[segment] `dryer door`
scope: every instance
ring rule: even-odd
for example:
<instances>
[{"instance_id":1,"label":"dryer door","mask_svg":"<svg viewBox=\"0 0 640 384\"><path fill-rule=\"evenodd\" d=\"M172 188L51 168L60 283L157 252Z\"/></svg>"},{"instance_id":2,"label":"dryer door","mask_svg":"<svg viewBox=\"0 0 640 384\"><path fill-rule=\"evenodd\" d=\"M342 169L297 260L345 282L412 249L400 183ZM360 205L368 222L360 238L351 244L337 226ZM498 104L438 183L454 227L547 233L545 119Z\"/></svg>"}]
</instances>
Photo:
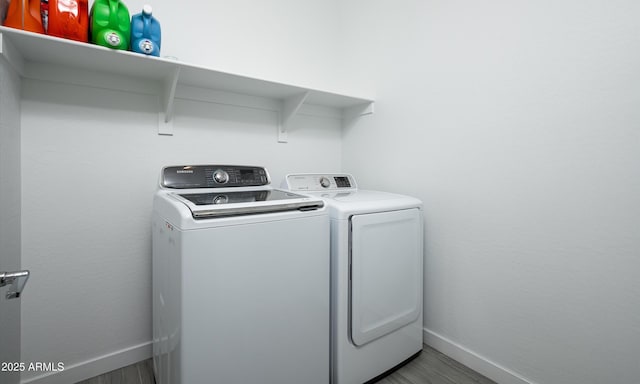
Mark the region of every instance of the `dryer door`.
<instances>
[{"instance_id":1,"label":"dryer door","mask_svg":"<svg viewBox=\"0 0 640 384\"><path fill-rule=\"evenodd\" d=\"M357 215L351 216L350 261L351 272L350 289L350 306L351 340L355 345L360 346L398 329L416 320L422 311L422 289L423 244L422 217L420 209L407 209L403 210Z\"/></svg>"}]
</instances>

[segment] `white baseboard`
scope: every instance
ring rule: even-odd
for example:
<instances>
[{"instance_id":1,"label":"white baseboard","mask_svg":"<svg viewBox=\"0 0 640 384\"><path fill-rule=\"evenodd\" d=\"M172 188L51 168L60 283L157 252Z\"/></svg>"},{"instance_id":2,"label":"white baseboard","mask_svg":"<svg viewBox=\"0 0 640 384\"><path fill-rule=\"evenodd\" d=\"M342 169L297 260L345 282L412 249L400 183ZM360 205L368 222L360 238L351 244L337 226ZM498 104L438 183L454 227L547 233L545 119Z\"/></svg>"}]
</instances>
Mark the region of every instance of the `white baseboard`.
<instances>
[{"instance_id":1,"label":"white baseboard","mask_svg":"<svg viewBox=\"0 0 640 384\"><path fill-rule=\"evenodd\" d=\"M428 345L479 373L500 384L537 384L510 370L493 362L488 359L445 337L427 329L423 328L424 343Z\"/></svg>"},{"instance_id":2,"label":"white baseboard","mask_svg":"<svg viewBox=\"0 0 640 384\"><path fill-rule=\"evenodd\" d=\"M101 356L94 358L75 364L64 367L63 371L47 373L21 380L20 384L65 384L74 383L129 365L133 364L151 357L152 353L152 343L149 341Z\"/></svg>"},{"instance_id":3,"label":"white baseboard","mask_svg":"<svg viewBox=\"0 0 640 384\"><path fill-rule=\"evenodd\" d=\"M67 384L77 382L150 358L152 354L152 343L149 341L79 363L65 367L63 371L48 373L22 380L20 384ZM516 373L491 361L484 357L434 332L423 328L424 342L435 349L500 384L537 384Z\"/></svg>"}]
</instances>

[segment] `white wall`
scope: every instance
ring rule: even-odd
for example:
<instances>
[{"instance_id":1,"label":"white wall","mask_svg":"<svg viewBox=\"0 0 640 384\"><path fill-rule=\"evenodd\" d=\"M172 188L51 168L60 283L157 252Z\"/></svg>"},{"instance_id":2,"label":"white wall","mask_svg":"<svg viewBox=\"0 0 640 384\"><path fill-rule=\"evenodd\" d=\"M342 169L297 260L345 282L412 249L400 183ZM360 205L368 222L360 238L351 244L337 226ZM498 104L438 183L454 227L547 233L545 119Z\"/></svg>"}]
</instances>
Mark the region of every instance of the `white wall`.
<instances>
[{"instance_id":1,"label":"white wall","mask_svg":"<svg viewBox=\"0 0 640 384\"><path fill-rule=\"evenodd\" d=\"M70 383L150 357L151 323L151 261L149 220L160 168L166 165L202 163L230 163L262 165L269 169L274 184L279 184L286 173L314 169L341 170L341 132L339 119L298 115L292 122L287 145L276 143L277 115L272 111L176 99L173 137L157 136L159 103L156 96L148 96L143 83L139 94L46 81L24 80L22 90L22 264L33 271L28 293L22 300L22 362L64 362L65 370L49 377L38 372L23 372L22 383ZM270 2L271 8L250 2L206 2L215 23L196 10L185 11L177 2L159 1L153 4L156 15L162 20L164 37L163 54L178 56L182 60L259 77L301 83L303 72L306 84L322 84L336 69L327 62L335 59L335 39L326 19L316 16L333 14L333 3L280 1ZM181 12L188 13L191 19L183 19ZM127 2L133 12L136 2ZM248 33L249 26L259 34Z\"/></svg>"},{"instance_id":2,"label":"white wall","mask_svg":"<svg viewBox=\"0 0 640 384\"><path fill-rule=\"evenodd\" d=\"M269 1L210 1L193 12L178 2L159 0L153 4L164 33L162 54L234 72L315 87L376 95L376 114L347 129L341 141L337 121L298 117L288 145L275 144L275 113L177 100L174 137L157 137L157 100L150 95L23 81L22 124L22 209L23 265L34 273L23 301L22 361L63 361L69 369L50 380L37 380L37 373L23 374L23 382L68 382L98 373L91 368L115 368L147 353L150 336L150 256L148 220L159 167L166 164L205 162L255 163L267 166L277 181L288 171L342 170L354 173L362 186L418 195L426 204L426 234L425 325L430 342L506 382L561 383L627 383L639 375L637 347L640 343L639 220L639 82L638 4L631 1L488 2L439 1ZM395 173L403 179L401 187L381 176ZM245 149L230 148L224 141L247 144ZM127 2L133 14L144 2Z\"/></svg>"},{"instance_id":3,"label":"white wall","mask_svg":"<svg viewBox=\"0 0 640 384\"><path fill-rule=\"evenodd\" d=\"M20 152L20 79L18 75L4 58L0 58L0 271L9 272L20 270L21 266L21 230L20 203L21 197ZM8 300L4 297L9 287L5 287L0 290L0 362L20 362L20 329L21 301L17 299ZM0 382L8 384L18 383L19 373L1 371L0 376Z\"/></svg>"},{"instance_id":4,"label":"white wall","mask_svg":"<svg viewBox=\"0 0 640 384\"><path fill-rule=\"evenodd\" d=\"M245 0L224 1L216 0L187 3L178 1L158 0L150 3L146 0L126 0L126 4L132 14L139 12L146 3L152 4L154 16L160 21L162 28L162 43L161 56L172 56L189 63L195 63L229 72L327 90L342 91L343 83L340 78L343 74L340 68L341 58L338 54L340 36L338 7L339 0L271 0L267 1Z\"/></svg>"},{"instance_id":5,"label":"white wall","mask_svg":"<svg viewBox=\"0 0 640 384\"><path fill-rule=\"evenodd\" d=\"M394 2L353 0L343 3L344 47L361 76L351 79L353 86L376 92L376 115L344 132L342 169L358 176L360 186L417 195L426 205L425 327L429 342L504 383L631 383L640 375L640 278L640 129L640 22L640 3L631 0L557 1L414 1Z\"/></svg>"}]
</instances>

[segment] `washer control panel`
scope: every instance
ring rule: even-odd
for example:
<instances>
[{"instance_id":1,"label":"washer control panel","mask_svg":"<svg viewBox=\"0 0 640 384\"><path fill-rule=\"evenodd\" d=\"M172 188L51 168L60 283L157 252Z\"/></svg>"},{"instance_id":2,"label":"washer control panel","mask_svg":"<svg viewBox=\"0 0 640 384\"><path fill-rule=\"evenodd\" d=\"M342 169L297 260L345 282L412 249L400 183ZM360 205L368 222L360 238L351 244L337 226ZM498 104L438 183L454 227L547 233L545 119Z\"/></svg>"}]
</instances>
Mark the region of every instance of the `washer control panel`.
<instances>
[{"instance_id":1,"label":"washer control panel","mask_svg":"<svg viewBox=\"0 0 640 384\"><path fill-rule=\"evenodd\" d=\"M195 165L191 166L171 166L163 168L160 183L162 187L176 189L207 188L216 188L239 187L260 186L269 185L270 179L267 171L264 167L246 166L224 165Z\"/></svg>"},{"instance_id":2,"label":"washer control panel","mask_svg":"<svg viewBox=\"0 0 640 384\"><path fill-rule=\"evenodd\" d=\"M286 177L283 187L289 190L294 191L352 191L357 189L356 183L352 175L348 174L289 174Z\"/></svg>"}]
</instances>

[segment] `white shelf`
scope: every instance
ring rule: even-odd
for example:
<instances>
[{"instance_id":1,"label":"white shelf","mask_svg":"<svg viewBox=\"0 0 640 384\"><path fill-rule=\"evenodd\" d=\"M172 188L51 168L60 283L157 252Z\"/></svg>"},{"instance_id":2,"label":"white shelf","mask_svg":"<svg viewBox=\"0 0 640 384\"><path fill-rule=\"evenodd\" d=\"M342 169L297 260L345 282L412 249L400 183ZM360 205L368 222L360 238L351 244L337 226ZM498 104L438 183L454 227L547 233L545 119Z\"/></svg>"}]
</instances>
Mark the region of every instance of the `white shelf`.
<instances>
[{"instance_id":1,"label":"white shelf","mask_svg":"<svg viewBox=\"0 0 640 384\"><path fill-rule=\"evenodd\" d=\"M373 113L373 100L255 78L219 71L209 68L163 58L150 57L127 51L118 51L99 46L4 27L0 27L0 52L22 77L42 79L52 75L42 73L44 68L60 68L56 80L86 84L90 84L99 78L112 84L127 84L131 78L153 84L147 89L158 93L161 102L159 124L159 134L172 134L173 103L179 86L184 94L189 88L198 90L190 93L189 98L233 99L235 103L243 103L244 97L267 99L267 103L276 106L280 117L278 140L285 142L289 122L302 105L315 106L336 111L335 115L347 118ZM85 74L85 76L73 76L68 70Z\"/></svg>"}]
</instances>

